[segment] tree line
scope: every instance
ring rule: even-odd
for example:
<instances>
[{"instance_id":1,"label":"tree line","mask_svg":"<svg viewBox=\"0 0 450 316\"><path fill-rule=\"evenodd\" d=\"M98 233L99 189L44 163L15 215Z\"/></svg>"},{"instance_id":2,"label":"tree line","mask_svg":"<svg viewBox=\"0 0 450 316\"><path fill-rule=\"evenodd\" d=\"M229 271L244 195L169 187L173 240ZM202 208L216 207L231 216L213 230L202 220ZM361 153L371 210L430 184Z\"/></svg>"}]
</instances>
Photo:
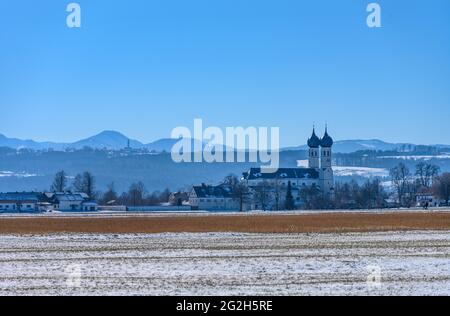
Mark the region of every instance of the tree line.
<instances>
[{"instance_id":1,"label":"tree line","mask_svg":"<svg viewBox=\"0 0 450 316\"><path fill-rule=\"evenodd\" d=\"M271 204L273 210L283 210L306 209L310 210L321 209L376 209L392 207L414 207L417 203L417 194L424 193L444 201L447 206L450 200L450 173L441 174L438 166L424 162L420 162L415 166L415 170L411 171L404 163L400 163L390 170L390 184L383 183L380 178L368 179L361 184L353 180L349 182L336 183L333 194L325 195L318 186L306 186L299 189L299 202L293 195L293 188L291 182L285 187L278 185L277 181L263 182L257 186L250 188L233 176L228 176L222 183L230 186L233 196L240 201L241 206L247 203L254 203L265 212Z\"/></svg>"},{"instance_id":2,"label":"tree line","mask_svg":"<svg viewBox=\"0 0 450 316\"><path fill-rule=\"evenodd\" d=\"M98 202L103 205L123 205L135 207L140 206L146 206L159 205L168 201L171 193L169 189L167 189L161 192L159 191L149 192L142 182L137 182L130 185L128 191L120 193L116 191L114 183L110 183L107 187L107 191L103 192L96 190L96 180L93 174L89 172L82 173L75 176L71 183L69 183L69 177L66 172L62 170L56 173L55 177L50 189L51 192L70 192L85 193L90 199Z\"/></svg>"},{"instance_id":3,"label":"tree line","mask_svg":"<svg viewBox=\"0 0 450 316\"><path fill-rule=\"evenodd\" d=\"M446 173L440 174L440 168L437 166L423 162L418 163L413 173L403 162L399 164L390 170L390 177L394 188L397 201L401 207L410 207L416 205L416 196L420 193L424 193L432 195L437 198L444 201L448 205L450 198L450 173Z\"/></svg>"},{"instance_id":4,"label":"tree line","mask_svg":"<svg viewBox=\"0 0 450 316\"><path fill-rule=\"evenodd\" d=\"M402 207L412 207L416 205L416 197L420 192L432 195L448 204L450 200L450 173L440 174L440 167L420 161L412 172L404 163L400 163L390 170L390 179L392 191L377 178L368 180L361 184L355 181L335 184L333 195L324 195L320 188L314 185L300 188L298 198L293 195L294 188L291 183L283 187L274 182L264 182L257 186L251 188L243 181L233 175L229 175L223 180L222 184L229 187L231 196L237 200L241 211L250 203L257 205L262 210L272 209L276 210L313 209L377 209L395 206ZM104 205L151 206L168 202L171 193L169 189L162 191L149 192L142 181L131 184L126 192L118 193L115 188L114 183L109 184L105 192L96 191L95 178L92 173L86 172L76 175L71 182L65 171L61 171L56 174L51 187L51 192L64 192L68 191L85 193L92 199Z\"/></svg>"}]
</instances>

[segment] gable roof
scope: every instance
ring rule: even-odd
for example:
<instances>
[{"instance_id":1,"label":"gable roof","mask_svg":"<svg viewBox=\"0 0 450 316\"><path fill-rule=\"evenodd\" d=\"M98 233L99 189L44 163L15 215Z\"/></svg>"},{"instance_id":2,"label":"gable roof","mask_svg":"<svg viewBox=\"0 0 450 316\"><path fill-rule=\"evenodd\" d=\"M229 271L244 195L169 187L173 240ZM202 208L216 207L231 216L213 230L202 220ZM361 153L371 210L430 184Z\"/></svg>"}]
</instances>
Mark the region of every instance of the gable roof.
<instances>
[{"instance_id":1,"label":"gable roof","mask_svg":"<svg viewBox=\"0 0 450 316\"><path fill-rule=\"evenodd\" d=\"M248 171L243 174L245 180L268 180L281 179L279 180L288 179L319 179L319 173L317 169L311 168L280 168L277 172L273 173L262 173L260 168L252 168Z\"/></svg>"},{"instance_id":2,"label":"gable roof","mask_svg":"<svg viewBox=\"0 0 450 316\"><path fill-rule=\"evenodd\" d=\"M54 195L54 199L60 202L62 201L81 202L85 201L86 198L81 194L77 193L57 193Z\"/></svg>"},{"instance_id":3,"label":"gable roof","mask_svg":"<svg viewBox=\"0 0 450 316\"><path fill-rule=\"evenodd\" d=\"M193 189L195 193L198 198L231 198L233 197L231 188L223 185L217 186L201 185L203 186L194 186Z\"/></svg>"},{"instance_id":4,"label":"gable roof","mask_svg":"<svg viewBox=\"0 0 450 316\"><path fill-rule=\"evenodd\" d=\"M46 199L46 198L42 193L32 192L10 192L6 193L0 193L0 201L5 201L17 203L21 203L25 202L30 203L36 203L47 200Z\"/></svg>"}]
</instances>

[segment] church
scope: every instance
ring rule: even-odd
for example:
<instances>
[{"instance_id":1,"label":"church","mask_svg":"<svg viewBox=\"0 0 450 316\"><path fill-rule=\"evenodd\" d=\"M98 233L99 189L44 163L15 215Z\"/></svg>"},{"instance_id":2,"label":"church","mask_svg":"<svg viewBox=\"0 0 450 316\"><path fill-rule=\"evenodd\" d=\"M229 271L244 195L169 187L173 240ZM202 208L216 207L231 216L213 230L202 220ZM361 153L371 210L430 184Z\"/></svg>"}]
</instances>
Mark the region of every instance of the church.
<instances>
[{"instance_id":1,"label":"church","mask_svg":"<svg viewBox=\"0 0 450 316\"><path fill-rule=\"evenodd\" d=\"M193 210L224 211L234 211L238 210L242 207L246 210L281 210L285 207L288 188L290 182L293 201L296 207L301 207L304 202L301 195L302 189L315 187L326 196L333 197L334 189L334 176L332 166L332 153L333 139L329 136L327 128L322 139L316 135L315 128L313 128L312 136L308 140L308 167L288 168L280 168L274 173L262 172L261 168L253 168L243 173L242 182L244 182L249 189L249 193L245 201L240 201L232 192L231 188L226 184L222 184L218 186L210 186L204 185L194 187L189 196L189 202Z\"/></svg>"},{"instance_id":2,"label":"church","mask_svg":"<svg viewBox=\"0 0 450 316\"><path fill-rule=\"evenodd\" d=\"M332 167L332 147L334 143L333 139L328 133L328 128L326 127L324 135L321 139L317 136L315 132L315 128L313 128L313 132L311 138L308 139L309 154L308 167L311 169L317 170L319 174L319 180L318 185L321 189L323 193L328 195L333 194L334 188L334 173Z\"/></svg>"},{"instance_id":3,"label":"church","mask_svg":"<svg viewBox=\"0 0 450 316\"><path fill-rule=\"evenodd\" d=\"M332 138L328 133L328 127L321 139L316 135L315 128L313 128L312 136L309 138L307 143L309 148L308 159L308 167L290 168L280 168L276 173L262 173L260 168L253 168L243 174L243 179L250 188L255 188L266 183L277 186L286 187L290 181L293 191L299 191L302 187L309 186L315 186L325 195L333 195L334 189L334 175L332 167L332 147L334 142Z\"/></svg>"}]
</instances>

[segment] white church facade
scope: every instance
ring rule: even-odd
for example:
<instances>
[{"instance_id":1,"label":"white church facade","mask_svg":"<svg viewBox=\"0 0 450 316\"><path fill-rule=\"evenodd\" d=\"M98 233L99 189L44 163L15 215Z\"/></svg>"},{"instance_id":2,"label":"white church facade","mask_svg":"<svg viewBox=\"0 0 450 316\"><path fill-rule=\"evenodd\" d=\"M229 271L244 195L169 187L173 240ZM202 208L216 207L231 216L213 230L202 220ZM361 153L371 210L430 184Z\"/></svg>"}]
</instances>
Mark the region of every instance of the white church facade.
<instances>
[{"instance_id":1,"label":"white church facade","mask_svg":"<svg viewBox=\"0 0 450 316\"><path fill-rule=\"evenodd\" d=\"M333 194L334 190L334 173L332 167L332 147L334 143L333 139L328 133L328 128L326 128L324 136L320 139L316 134L314 128L311 138L308 139L309 155L308 164L308 168L316 170L319 174L318 185L323 193L327 195Z\"/></svg>"},{"instance_id":2,"label":"white church facade","mask_svg":"<svg viewBox=\"0 0 450 316\"><path fill-rule=\"evenodd\" d=\"M325 195L332 196L334 192L334 174L332 166L332 149L334 142L332 138L328 133L327 127L322 138L320 138L316 135L315 128L313 128L312 136L308 140L308 145L309 149L308 156L308 166L296 168L279 168L277 172L273 173L262 173L260 168L253 168L243 174L242 180L246 182L247 186L255 191L265 184L278 188L282 191L285 191L290 182L292 192L297 204L301 204L301 200L300 193L302 188L315 186L319 190ZM283 205L284 194L279 194L280 199L279 204ZM253 209L260 207L259 205L250 207Z\"/></svg>"},{"instance_id":3,"label":"white church facade","mask_svg":"<svg viewBox=\"0 0 450 316\"><path fill-rule=\"evenodd\" d=\"M280 168L274 173L270 173L262 172L261 168L252 168L244 173L241 180L245 183L249 190L245 197L245 201L241 201L231 192L231 188L227 184L222 184L218 186L209 186L205 185L194 187L189 196L189 201L192 209L196 210L219 211L238 211L242 202L244 210L281 210L285 209L289 183L294 204L296 208L301 208L305 201L302 197L302 192L307 188L316 188L317 192L321 193L325 196L332 197L334 193L334 175L332 165L332 155L333 139L329 136L327 128L323 137L319 138L313 129L312 135L308 140L308 166L295 168Z\"/></svg>"}]
</instances>

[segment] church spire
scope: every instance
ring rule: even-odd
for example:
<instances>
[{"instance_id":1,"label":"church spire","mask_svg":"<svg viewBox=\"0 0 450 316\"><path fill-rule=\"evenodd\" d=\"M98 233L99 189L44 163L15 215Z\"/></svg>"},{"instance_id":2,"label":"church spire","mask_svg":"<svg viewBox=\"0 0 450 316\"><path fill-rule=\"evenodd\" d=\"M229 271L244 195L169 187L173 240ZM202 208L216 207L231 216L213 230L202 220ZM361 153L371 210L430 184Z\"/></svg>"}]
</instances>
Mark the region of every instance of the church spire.
<instances>
[{"instance_id":1,"label":"church spire","mask_svg":"<svg viewBox=\"0 0 450 316\"><path fill-rule=\"evenodd\" d=\"M312 135L308 140L308 146L311 148L318 148L320 145L320 140L318 136L316 135L315 130L315 125L313 125L313 130Z\"/></svg>"},{"instance_id":2,"label":"church spire","mask_svg":"<svg viewBox=\"0 0 450 316\"><path fill-rule=\"evenodd\" d=\"M323 147L332 147L334 143L333 138L329 136L328 131L328 126L326 123L325 133L323 137L320 142L321 143L320 146Z\"/></svg>"}]
</instances>

